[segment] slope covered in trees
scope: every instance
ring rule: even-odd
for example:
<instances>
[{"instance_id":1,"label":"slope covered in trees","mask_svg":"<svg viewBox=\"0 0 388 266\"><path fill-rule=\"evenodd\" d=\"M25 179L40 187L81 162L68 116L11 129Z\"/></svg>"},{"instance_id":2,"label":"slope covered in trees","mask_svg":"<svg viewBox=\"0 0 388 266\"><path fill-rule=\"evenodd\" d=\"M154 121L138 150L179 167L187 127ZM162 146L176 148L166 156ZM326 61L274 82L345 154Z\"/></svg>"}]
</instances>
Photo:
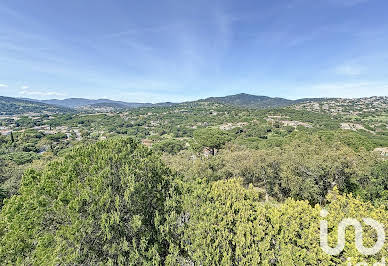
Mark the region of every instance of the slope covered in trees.
<instances>
[{"instance_id":1,"label":"slope covered in trees","mask_svg":"<svg viewBox=\"0 0 388 266\"><path fill-rule=\"evenodd\" d=\"M229 168L214 180L208 170L186 172L186 176L172 171L149 149L130 138L114 138L93 144L76 147L57 160L48 164L43 171L28 170L25 174L18 194L7 200L0 214L0 264L19 265L251 265L334 265L352 263L366 261L370 263L381 261L387 254L388 242L378 254L366 257L359 254L354 245L354 234L350 229L346 236L347 244L343 252L335 256L328 255L320 248L319 233L320 212L324 207L330 214L325 218L331 229L329 235L331 245L335 244L337 226L340 220L350 216L358 219L370 217L384 224L386 229L388 212L385 205L375 204L341 193L336 186L330 188L321 204L312 204L309 194L286 194L276 200L268 200L264 186L257 186L264 168L252 169L239 163L237 158L244 158L241 154L225 165ZM298 182L299 175L297 170L309 171L330 169L330 160L319 165L310 164L315 160L308 154L301 165L307 164L305 170L296 165L278 171L286 179L280 183ZM365 159L345 149L345 158L334 167L333 177L341 173L345 175L341 182L334 180L338 184L357 176L349 163L359 163ZM372 227L364 230L364 241L370 245L376 240ZM386 185L384 168L378 168L375 178L379 184ZM220 158L224 156L220 153L210 159ZM283 162L271 162L270 165L283 164ZM241 171L230 175L226 171ZM267 158L253 154L253 158ZM301 145L300 151L309 149ZM341 190L347 192L346 184ZM286 162L291 165L298 161ZM292 159L286 155L285 161ZM329 154L329 159L337 156ZM307 188L312 185L302 185Z\"/></svg>"},{"instance_id":2,"label":"slope covered in trees","mask_svg":"<svg viewBox=\"0 0 388 266\"><path fill-rule=\"evenodd\" d=\"M27 100L0 96L0 115L9 115L22 114L30 112L34 113L49 112L55 113L62 112L70 112L70 109L55 106L43 103L36 102Z\"/></svg>"},{"instance_id":3,"label":"slope covered in trees","mask_svg":"<svg viewBox=\"0 0 388 266\"><path fill-rule=\"evenodd\" d=\"M226 96L224 97L210 97L199 101L204 102L209 102L227 104L244 107L267 108L272 107L278 107L291 105L294 101L282 98L273 98L265 96L260 96L252 95L244 93L239 94Z\"/></svg>"},{"instance_id":4,"label":"slope covered in trees","mask_svg":"<svg viewBox=\"0 0 388 266\"><path fill-rule=\"evenodd\" d=\"M293 108L253 109L207 102L198 102L172 106L131 109L51 114L25 114L1 118L0 156L0 265L263 265L348 265L348 256L352 265L360 261L376 262L387 256L387 246L374 256L363 256L355 249L354 232L350 227L346 234L346 248L339 255L329 256L319 247L320 211L324 208L328 210L329 238L330 247L336 244L338 223L344 218L354 218L361 221L363 217L370 217L386 225L388 197L388 162L382 151L388 146L388 132L386 128L386 111L380 109L367 113L368 117L351 118L326 112L299 110ZM372 246L376 238L375 232L363 223L365 230L365 245ZM364 129L346 130L342 125L359 118Z\"/></svg>"}]
</instances>

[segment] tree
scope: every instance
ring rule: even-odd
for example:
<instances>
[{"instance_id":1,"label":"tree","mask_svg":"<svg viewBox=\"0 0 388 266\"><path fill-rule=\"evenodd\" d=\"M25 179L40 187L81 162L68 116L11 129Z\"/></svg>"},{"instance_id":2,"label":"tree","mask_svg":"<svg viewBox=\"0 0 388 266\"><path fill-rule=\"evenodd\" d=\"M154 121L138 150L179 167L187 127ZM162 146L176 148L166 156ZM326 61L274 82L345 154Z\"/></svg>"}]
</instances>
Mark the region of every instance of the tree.
<instances>
[{"instance_id":1,"label":"tree","mask_svg":"<svg viewBox=\"0 0 388 266\"><path fill-rule=\"evenodd\" d=\"M197 150L200 150L204 148L209 148L212 155L215 155L216 151L217 150L221 148L230 138L229 138L228 134L221 130L216 128L203 128L205 129L201 129L194 131L194 139L193 148Z\"/></svg>"},{"instance_id":2,"label":"tree","mask_svg":"<svg viewBox=\"0 0 388 266\"><path fill-rule=\"evenodd\" d=\"M189 179L193 177L199 177L214 181L223 179L236 178L243 178L245 184L252 184L259 189L264 190L268 196L281 202L290 197L299 200L308 200L312 205L324 202L327 193L336 185L341 192L360 194L366 189L370 191L378 185L384 187L384 182L386 175L384 169L375 169L371 175L371 168L376 164L377 160L372 154L363 150L357 152L350 148L339 143L327 143L316 137L312 137L310 143L298 139L289 141L281 147L259 150L248 149L244 147L233 145L228 145L215 156L211 156L205 160L190 160L191 154L181 153L171 161L169 156L165 158L170 161L169 165L183 174ZM372 182L372 176L376 176L376 181ZM383 194L375 194L378 199ZM369 195L369 199L374 197Z\"/></svg>"},{"instance_id":3,"label":"tree","mask_svg":"<svg viewBox=\"0 0 388 266\"><path fill-rule=\"evenodd\" d=\"M181 243L184 250L181 254L187 254L183 257L175 256L175 262L183 261L187 264L200 265L332 265L330 256L324 254L319 245L319 209L314 209L305 201L288 200L283 204L276 205L263 203L263 195L252 187L244 188L240 180L236 179L213 182L209 184L203 181L195 182L184 195L184 223Z\"/></svg>"},{"instance_id":4,"label":"tree","mask_svg":"<svg viewBox=\"0 0 388 266\"><path fill-rule=\"evenodd\" d=\"M163 140L159 142L154 144L153 147L154 150L163 152L171 154L176 154L178 153L185 148L185 143L181 141L173 139L166 139L168 140Z\"/></svg>"},{"instance_id":5,"label":"tree","mask_svg":"<svg viewBox=\"0 0 388 266\"><path fill-rule=\"evenodd\" d=\"M62 159L50 163L44 171L40 172L30 170L23 177L19 194L6 201L0 216L0 260L5 264L43 264L122 265L157 264L162 263L170 247L159 232L165 221L165 202L169 197L172 174L170 170L147 148L130 138L120 138L101 142L92 145L76 147Z\"/></svg>"},{"instance_id":6,"label":"tree","mask_svg":"<svg viewBox=\"0 0 388 266\"><path fill-rule=\"evenodd\" d=\"M364 189L358 192L361 196L363 198L369 201L374 202L377 204L388 204L388 161L382 161L377 164L371 169L371 173L362 181Z\"/></svg>"},{"instance_id":7,"label":"tree","mask_svg":"<svg viewBox=\"0 0 388 266\"><path fill-rule=\"evenodd\" d=\"M180 219L175 219L177 232L181 239L181 252L168 255L168 261L173 265L343 265L347 265L347 259L351 258L352 265L362 261L372 264L387 256L388 246L386 242L380 252L374 255L366 257L357 251L354 244L354 230L350 228L346 231L346 247L337 257L326 254L320 245L320 220L326 220L329 226L329 246L335 246L337 238L337 227L343 218L352 218L362 221L362 217L369 217L383 224L387 230L387 222L386 218L388 214L386 207L375 207L349 195L340 195L336 187L327 197L328 204L324 206L328 213L326 217L320 216L323 206L317 205L313 207L306 201L288 199L283 203L263 203L263 194L251 186L247 188L243 186L241 180L235 179L217 181L208 183L201 179L187 185L182 196L183 207ZM363 240L366 246L372 246L376 240L374 228L364 226Z\"/></svg>"}]
</instances>

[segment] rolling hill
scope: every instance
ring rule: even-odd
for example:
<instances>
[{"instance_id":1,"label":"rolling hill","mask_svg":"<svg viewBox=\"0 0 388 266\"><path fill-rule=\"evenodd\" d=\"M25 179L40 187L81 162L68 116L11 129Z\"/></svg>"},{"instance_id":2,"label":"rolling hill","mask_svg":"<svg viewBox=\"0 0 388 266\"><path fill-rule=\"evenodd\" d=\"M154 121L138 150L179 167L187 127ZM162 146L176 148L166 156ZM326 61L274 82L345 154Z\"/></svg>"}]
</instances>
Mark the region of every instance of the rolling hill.
<instances>
[{"instance_id":1,"label":"rolling hill","mask_svg":"<svg viewBox=\"0 0 388 266\"><path fill-rule=\"evenodd\" d=\"M98 111L102 109L122 109L148 107L167 107L179 104L214 103L253 108L271 108L282 107L309 102L319 102L325 100L321 98L311 99L305 99L291 100L283 98L252 95L243 93L221 97L211 97L191 102L177 103L166 102L151 104L153 103L142 103L118 101L107 99L97 99L75 98L41 100L24 98L24 99L19 98L3 97L0 98L0 114L18 114L22 113L47 111L54 112L65 112L76 109L77 110L93 110Z\"/></svg>"},{"instance_id":2,"label":"rolling hill","mask_svg":"<svg viewBox=\"0 0 388 266\"><path fill-rule=\"evenodd\" d=\"M198 102L209 102L225 104L246 107L262 108L281 107L286 106L294 104L294 101L282 98L274 98L266 96L260 96L252 95L244 93L222 97L212 97L204 99L199 100Z\"/></svg>"},{"instance_id":3,"label":"rolling hill","mask_svg":"<svg viewBox=\"0 0 388 266\"><path fill-rule=\"evenodd\" d=\"M132 108L148 106L153 105L150 103L138 103L130 102L116 101L108 99L101 99L93 100L95 99L75 98L67 98L69 99L57 100L59 99L41 100L34 100L44 103L53 105L66 107L71 108L77 108L81 107L97 105L102 104L109 106L119 106L120 108L124 107L125 108Z\"/></svg>"},{"instance_id":4,"label":"rolling hill","mask_svg":"<svg viewBox=\"0 0 388 266\"><path fill-rule=\"evenodd\" d=\"M44 103L33 101L28 100L9 97L0 96L0 115L11 115L27 113L34 113L49 112L53 113L66 112L71 112L72 110L68 108L56 106Z\"/></svg>"},{"instance_id":5,"label":"rolling hill","mask_svg":"<svg viewBox=\"0 0 388 266\"><path fill-rule=\"evenodd\" d=\"M123 109L130 108L150 107L152 106L165 107L172 106L178 103L167 102L155 103L156 104L149 103L127 102L122 101L118 101L107 99L98 99L74 98L69 98L61 100L57 99L42 100L30 99L26 99L28 100L47 104L64 107L76 109L87 109L89 110L95 108L102 108Z\"/></svg>"}]
</instances>

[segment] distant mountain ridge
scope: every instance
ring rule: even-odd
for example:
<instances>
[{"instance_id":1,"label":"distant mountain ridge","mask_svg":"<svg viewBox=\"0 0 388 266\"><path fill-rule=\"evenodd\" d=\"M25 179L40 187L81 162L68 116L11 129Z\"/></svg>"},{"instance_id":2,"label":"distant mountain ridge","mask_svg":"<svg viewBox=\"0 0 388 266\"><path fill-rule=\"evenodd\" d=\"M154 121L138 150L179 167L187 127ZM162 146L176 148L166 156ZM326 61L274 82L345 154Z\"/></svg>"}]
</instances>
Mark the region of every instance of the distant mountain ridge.
<instances>
[{"instance_id":1,"label":"distant mountain ridge","mask_svg":"<svg viewBox=\"0 0 388 266\"><path fill-rule=\"evenodd\" d=\"M98 99L72 98L69 98L61 100L55 99L45 100L25 99L27 100L69 108L80 109L107 108L119 109L158 106L170 106L176 104L171 102L163 103L158 103L154 104L150 103L142 103L130 102L116 101L108 99ZM199 103L204 102L217 103L244 107L261 108L269 108L289 106L296 103L301 100L295 101L283 98L253 95L244 93L243 93L221 97L211 97L195 101L190 103Z\"/></svg>"},{"instance_id":2,"label":"distant mountain ridge","mask_svg":"<svg viewBox=\"0 0 388 266\"><path fill-rule=\"evenodd\" d=\"M130 102L116 101L108 99L98 99L74 98L69 98L61 100L57 99L42 100L28 99L32 101L37 101L43 103L59 106L70 108L76 108L95 105L101 104L105 104L113 106L118 105L116 106L131 108L141 107L153 105L150 103L140 103Z\"/></svg>"},{"instance_id":3,"label":"distant mountain ridge","mask_svg":"<svg viewBox=\"0 0 388 266\"><path fill-rule=\"evenodd\" d=\"M40 112L44 111L55 112L67 112L77 110L99 111L102 110L123 109L147 107L167 107L175 105L184 104L213 103L217 103L241 107L254 108L270 108L283 107L305 103L309 103L320 102L328 100L335 100L339 98L309 98L293 100L276 97L260 96L243 93L221 97L211 97L190 102L176 103L167 102L151 104L153 103L144 103L117 101L106 99L98 99L70 98L61 100L57 99L41 100L22 98L0 97L0 114L17 114L29 112Z\"/></svg>"},{"instance_id":4,"label":"distant mountain ridge","mask_svg":"<svg viewBox=\"0 0 388 266\"><path fill-rule=\"evenodd\" d=\"M24 99L8 97L0 96L0 115L11 115L29 113L35 113L48 112L52 113L67 112L73 112L73 110L69 108L58 106L48 104L40 102L32 101Z\"/></svg>"}]
</instances>

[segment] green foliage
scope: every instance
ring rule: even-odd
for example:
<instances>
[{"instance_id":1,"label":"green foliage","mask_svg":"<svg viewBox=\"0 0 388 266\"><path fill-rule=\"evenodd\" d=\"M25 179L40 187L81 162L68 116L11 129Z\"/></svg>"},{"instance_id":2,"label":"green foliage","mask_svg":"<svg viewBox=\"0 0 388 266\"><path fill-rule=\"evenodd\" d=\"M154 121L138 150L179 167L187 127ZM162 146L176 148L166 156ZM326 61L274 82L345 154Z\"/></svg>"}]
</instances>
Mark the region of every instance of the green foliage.
<instances>
[{"instance_id":1,"label":"green foliage","mask_svg":"<svg viewBox=\"0 0 388 266\"><path fill-rule=\"evenodd\" d=\"M16 127L31 127L35 126L35 121L29 117L27 116L23 116L19 118L16 123Z\"/></svg>"},{"instance_id":2,"label":"green foliage","mask_svg":"<svg viewBox=\"0 0 388 266\"><path fill-rule=\"evenodd\" d=\"M27 163L31 163L31 162L39 157L36 153L32 152L14 152L16 153L12 153L7 156L9 160L13 161L14 162L18 165L22 165Z\"/></svg>"},{"instance_id":3,"label":"green foliage","mask_svg":"<svg viewBox=\"0 0 388 266\"><path fill-rule=\"evenodd\" d=\"M370 137L364 136L356 132L350 131L346 131L340 130L342 131L321 131L317 133L319 137L327 142L341 142L341 143L346 145L353 149L353 150L358 151L363 148L364 149L368 151L369 151L373 150L376 146L373 142Z\"/></svg>"},{"instance_id":4,"label":"green foliage","mask_svg":"<svg viewBox=\"0 0 388 266\"><path fill-rule=\"evenodd\" d=\"M0 215L0 265L7 265L215 265L343 265L350 256L353 264L364 260L372 263L380 260L386 250L375 256L364 258L355 250L352 230L348 230L346 250L337 257L328 256L319 248L319 213L322 207L329 209L330 243L333 247L336 241L336 227L341 219L347 217L371 217L386 224L388 195L388 163L372 153L374 148L388 146L385 111L380 109L365 113L358 109L358 115L332 114L318 102L319 110L308 111L299 106L271 109L249 109L205 101L165 107L138 108L101 113L85 110L80 113L42 114L0 119L0 124L9 135L0 137L0 200L5 204ZM169 166L180 173L183 177L172 174L155 154L131 139L118 137L119 134L153 142L152 149L160 153ZM366 129L343 130L339 127L344 122L358 123ZM39 109L11 103L14 112ZM367 245L373 244L373 230L365 229ZM359 107L347 106L341 110L351 113ZM197 156L206 149L215 156ZM238 102L243 98L228 99ZM191 149L186 149L186 143L190 143ZM107 141L97 142L106 137Z\"/></svg>"},{"instance_id":5,"label":"green foliage","mask_svg":"<svg viewBox=\"0 0 388 266\"><path fill-rule=\"evenodd\" d=\"M364 246L371 247L376 243L376 231L371 227L362 222L362 219L366 217L374 219L383 225L385 229L385 236L388 232L388 211L387 206L381 205L377 207L373 206L370 202L366 202L354 197L351 195L340 195L337 189L335 188L327 197L328 204L324 206L328 213L328 216L320 219L324 219L328 222L329 240L329 246L334 247L337 242L337 228L342 219L347 218L354 218L361 222L363 229L363 242ZM351 258L351 264L356 266L356 263L365 262L369 265L373 265L377 262L381 262L383 257L387 258L388 254L388 242L385 241L384 246L378 254L369 256L364 256L359 253L355 246L355 230L351 227L346 230L346 242L344 251L334 257L336 263L346 265L348 258Z\"/></svg>"},{"instance_id":6,"label":"green foliage","mask_svg":"<svg viewBox=\"0 0 388 266\"><path fill-rule=\"evenodd\" d=\"M200 150L204 148L209 148L211 152L212 155L215 155L216 150L220 149L230 138L229 138L228 134L223 131L219 129L213 128L207 128L203 129L195 130L194 135L194 141L192 144L193 149L201 151Z\"/></svg>"},{"instance_id":7,"label":"green foliage","mask_svg":"<svg viewBox=\"0 0 388 266\"><path fill-rule=\"evenodd\" d=\"M358 192L363 198L371 202L375 202L377 204L384 204L388 206L388 161L381 161L374 166L371 170L371 174L366 178L362 182L365 189Z\"/></svg>"},{"instance_id":8,"label":"green foliage","mask_svg":"<svg viewBox=\"0 0 388 266\"><path fill-rule=\"evenodd\" d=\"M354 239L354 232L348 229L346 237L347 244L345 249L339 256L331 256L325 253L320 246L320 220L324 219L320 216L321 206L312 207L305 201L297 201L289 199L282 204L273 204L260 202L264 194L251 187L245 189L239 181L234 179L226 181L219 181L208 184L202 181L193 183L184 194L184 206L181 218L178 222L182 239L180 245L181 253L170 254L169 261L198 265L346 265L349 256L353 263L363 261L372 262L381 261L382 257L387 255L387 242L382 251L376 255L365 258L355 250ZM386 219L388 212L384 207L377 208L352 197L339 195L336 189L328 197L329 204L325 207L329 212L329 216L325 218L332 230L329 234L329 242L333 247L336 234L336 227L343 218L355 218L370 217L387 226ZM364 236L364 243L374 243L373 229L366 229Z\"/></svg>"},{"instance_id":9,"label":"green foliage","mask_svg":"<svg viewBox=\"0 0 388 266\"><path fill-rule=\"evenodd\" d=\"M46 264L120 265L159 264L167 254L168 244L160 237L159 228L164 224L164 203L169 196L171 173L149 150L131 139L126 138L106 141L83 147L77 147L62 159L51 163L43 172L28 171L23 178L20 194L6 201L0 216L0 261L6 264L32 264L37 265Z\"/></svg>"},{"instance_id":10,"label":"green foliage","mask_svg":"<svg viewBox=\"0 0 388 266\"><path fill-rule=\"evenodd\" d=\"M63 133L56 133L54 134L49 135L48 134L47 139L53 141L58 141L62 139L66 139L67 137L67 135Z\"/></svg>"},{"instance_id":11,"label":"green foliage","mask_svg":"<svg viewBox=\"0 0 388 266\"><path fill-rule=\"evenodd\" d=\"M55 112L69 112L72 110L65 108L63 108L51 105L25 100L15 98L7 97L0 96L0 114L4 115L25 114L23 113L34 112L39 113L44 111Z\"/></svg>"},{"instance_id":12,"label":"green foliage","mask_svg":"<svg viewBox=\"0 0 388 266\"><path fill-rule=\"evenodd\" d=\"M176 154L178 153L185 148L185 143L181 141L173 139L168 139L159 142L153 145L153 149L157 151L163 152L171 154Z\"/></svg>"},{"instance_id":13,"label":"green foliage","mask_svg":"<svg viewBox=\"0 0 388 266\"><path fill-rule=\"evenodd\" d=\"M282 147L260 150L255 150L243 148L239 146L228 146L213 157L199 159L190 159L191 154L181 154L174 157L164 156L171 167L184 174L189 179L193 177L206 178L210 180L217 180L233 178L242 178L246 184L251 184L265 191L269 197L282 201L290 197L300 200L307 200L312 204L323 202L328 192L336 185L341 192L352 193L361 193L373 186L370 181L372 168L377 163L377 159L365 150L357 152L350 148L339 143L328 143L317 136L309 138L309 143L296 138ZM388 179L378 178L382 185L387 185Z\"/></svg>"}]
</instances>

